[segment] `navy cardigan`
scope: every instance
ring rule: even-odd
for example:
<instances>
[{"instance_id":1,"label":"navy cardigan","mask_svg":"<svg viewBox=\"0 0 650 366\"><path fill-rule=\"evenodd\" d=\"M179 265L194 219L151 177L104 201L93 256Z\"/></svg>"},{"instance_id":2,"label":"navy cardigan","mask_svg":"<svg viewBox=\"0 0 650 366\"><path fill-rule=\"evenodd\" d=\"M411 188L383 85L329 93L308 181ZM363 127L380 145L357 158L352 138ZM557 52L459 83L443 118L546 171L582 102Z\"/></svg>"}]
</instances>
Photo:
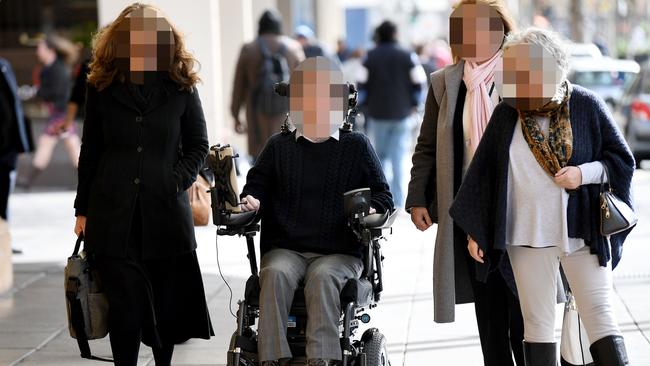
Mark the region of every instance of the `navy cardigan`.
<instances>
[{"instance_id":1,"label":"navy cardigan","mask_svg":"<svg viewBox=\"0 0 650 366\"><path fill-rule=\"evenodd\" d=\"M450 215L457 224L476 241L484 252L485 264L477 264L477 278L485 281L489 272L497 268L506 249L505 241L509 152L513 134L519 118L517 110L502 102L495 109L453 204L450 209ZM601 161L609 170L610 182L615 194L632 207L631 181L635 166L634 158L603 100L594 93L575 84L569 103L570 116L573 135L573 153L568 165L574 166L593 161ZM567 210L568 230L569 238L583 238L593 254L597 255L601 266L605 266L612 258L612 268L616 267L622 255L622 245L630 230L611 236L609 241L599 233L599 184L582 186L570 196Z\"/></svg>"}]
</instances>

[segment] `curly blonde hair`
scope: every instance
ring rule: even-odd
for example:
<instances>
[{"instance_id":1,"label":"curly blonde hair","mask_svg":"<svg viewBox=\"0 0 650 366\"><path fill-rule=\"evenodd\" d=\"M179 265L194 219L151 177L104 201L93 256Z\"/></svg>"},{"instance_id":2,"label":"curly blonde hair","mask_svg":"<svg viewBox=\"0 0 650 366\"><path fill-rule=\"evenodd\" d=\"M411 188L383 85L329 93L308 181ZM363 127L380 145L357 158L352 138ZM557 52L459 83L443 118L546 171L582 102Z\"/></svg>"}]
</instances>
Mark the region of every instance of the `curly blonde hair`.
<instances>
[{"instance_id":1,"label":"curly blonde hair","mask_svg":"<svg viewBox=\"0 0 650 366\"><path fill-rule=\"evenodd\" d=\"M151 5L135 3L126 7L112 23L102 28L93 38L92 59L89 65L88 83L101 90L109 86L116 77L123 82L127 78L117 65L117 54L118 44L117 33L129 16L139 10L150 9L162 15L159 9ZM181 89L190 91L200 80L193 66L199 62L185 48L183 37L167 18L162 18L171 27L174 43L173 58L171 62L169 73L170 78L181 86Z\"/></svg>"}]
</instances>

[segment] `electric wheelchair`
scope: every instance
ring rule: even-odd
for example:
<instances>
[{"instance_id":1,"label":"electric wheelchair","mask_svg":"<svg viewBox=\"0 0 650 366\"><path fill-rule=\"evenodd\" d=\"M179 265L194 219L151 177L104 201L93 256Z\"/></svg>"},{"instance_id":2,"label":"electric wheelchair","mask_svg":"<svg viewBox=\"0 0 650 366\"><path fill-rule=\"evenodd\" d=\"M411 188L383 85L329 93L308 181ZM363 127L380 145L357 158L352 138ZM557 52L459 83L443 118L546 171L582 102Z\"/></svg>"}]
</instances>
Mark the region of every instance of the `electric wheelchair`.
<instances>
[{"instance_id":1,"label":"electric wheelchair","mask_svg":"<svg viewBox=\"0 0 650 366\"><path fill-rule=\"evenodd\" d=\"M359 328L359 322L368 323L371 319L367 311L377 306L383 288L381 242L385 238L383 234L392 233L391 226L396 216L394 212L369 214L370 204L370 189L364 188L344 193L344 208L349 226L363 247L363 258L364 268L360 278L348 280L341 292L340 297L342 313L339 325L343 358L340 364L344 366L369 366L390 365L386 348L386 338L375 328L367 329L358 340L355 336ZM260 289L258 267L254 243L254 237L260 229L259 218L255 212L239 212L239 200L234 171L234 160L236 156L229 145L221 146L212 146L206 163L215 176L215 186L211 188L213 222L217 227L217 236L234 236L245 237L251 274L246 283L244 298L238 302L237 326L231 340L227 356L227 366L246 366L259 365L257 354L257 333L254 327L259 316L259 297ZM305 356L307 315L303 287L299 287L294 296L287 325L287 337L293 357L290 365L303 365L307 362Z\"/></svg>"}]
</instances>

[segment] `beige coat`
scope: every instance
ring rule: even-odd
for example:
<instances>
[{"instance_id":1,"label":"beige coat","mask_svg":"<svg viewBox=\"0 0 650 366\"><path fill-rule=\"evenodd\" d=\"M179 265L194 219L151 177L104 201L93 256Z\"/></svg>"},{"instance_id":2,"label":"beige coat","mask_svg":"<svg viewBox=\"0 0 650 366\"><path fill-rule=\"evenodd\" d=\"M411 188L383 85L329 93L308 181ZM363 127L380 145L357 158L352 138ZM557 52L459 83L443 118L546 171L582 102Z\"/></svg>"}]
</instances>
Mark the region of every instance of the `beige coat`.
<instances>
[{"instance_id":1,"label":"beige coat","mask_svg":"<svg viewBox=\"0 0 650 366\"><path fill-rule=\"evenodd\" d=\"M437 233L435 245L433 283L434 307L434 320L440 323L453 322L455 318L455 304L473 302L473 293L465 256L454 255L454 224L448 212L454 198L454 148L453 129L455 109L464 67L464 60L430 74L431 88L434 95L427 98L425 113L413 158L413 165L406 203L407 209L413 207L428 207L432 219L437 225Z\"/></svg>"},{"instance_id":2,"label":"beige coat","mask_svg":"<svg viewBox=\"0 0 650 366\"><path fill-rule=\"evenodd\" d=\"M256 41L252 41L242 47L236 68L232 92L231 109L231 115L238 121L241 107L246 106L246 121L248 136L248 148L249 154L256 157L264 146L268 138L279 130L285 116L281 115L270 118L254 111L252 100L252 92L256 85L256 80L262 60L262 53ZM270 52L274 53L278 51L281 43L285 45L287 61L290 69L293 70L305 57L301 45L297 42L286 36L272 34L262 35L269 46Z\"/></svg>"}]
</instances>

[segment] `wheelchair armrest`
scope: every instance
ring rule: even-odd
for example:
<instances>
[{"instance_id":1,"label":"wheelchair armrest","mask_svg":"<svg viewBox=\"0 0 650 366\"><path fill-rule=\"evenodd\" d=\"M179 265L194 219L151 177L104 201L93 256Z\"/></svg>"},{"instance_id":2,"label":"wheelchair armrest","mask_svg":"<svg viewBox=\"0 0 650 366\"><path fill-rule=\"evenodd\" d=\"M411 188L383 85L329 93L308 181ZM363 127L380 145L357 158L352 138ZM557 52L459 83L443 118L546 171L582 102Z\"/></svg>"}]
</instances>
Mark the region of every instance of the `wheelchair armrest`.
<instances>
[{"instance_id":1,"label":"wheelchair armrest","mask_svg":"<svg viewBox=\"0 0 650 366\"><path fill-rule=\"evenodd\" d=\"M364 218L364 227L371 229L385 229L391 227L397 215L396 210L391 212L377 213L369 215Z\"/></svg>"},{"instance_id":2,"label":"wheelchair armrest","mask_svg":"<svg viewBox=\"0 0 650 366\"><path fill-rule=\"evenodd\" d=\"M256 211L247 211L249 212L235 213L230 213L222 217L220 224L227 227L227 228L234 229L246 227L254 223L259 220L259 218Z\"/></svg>"}]
</instances>

